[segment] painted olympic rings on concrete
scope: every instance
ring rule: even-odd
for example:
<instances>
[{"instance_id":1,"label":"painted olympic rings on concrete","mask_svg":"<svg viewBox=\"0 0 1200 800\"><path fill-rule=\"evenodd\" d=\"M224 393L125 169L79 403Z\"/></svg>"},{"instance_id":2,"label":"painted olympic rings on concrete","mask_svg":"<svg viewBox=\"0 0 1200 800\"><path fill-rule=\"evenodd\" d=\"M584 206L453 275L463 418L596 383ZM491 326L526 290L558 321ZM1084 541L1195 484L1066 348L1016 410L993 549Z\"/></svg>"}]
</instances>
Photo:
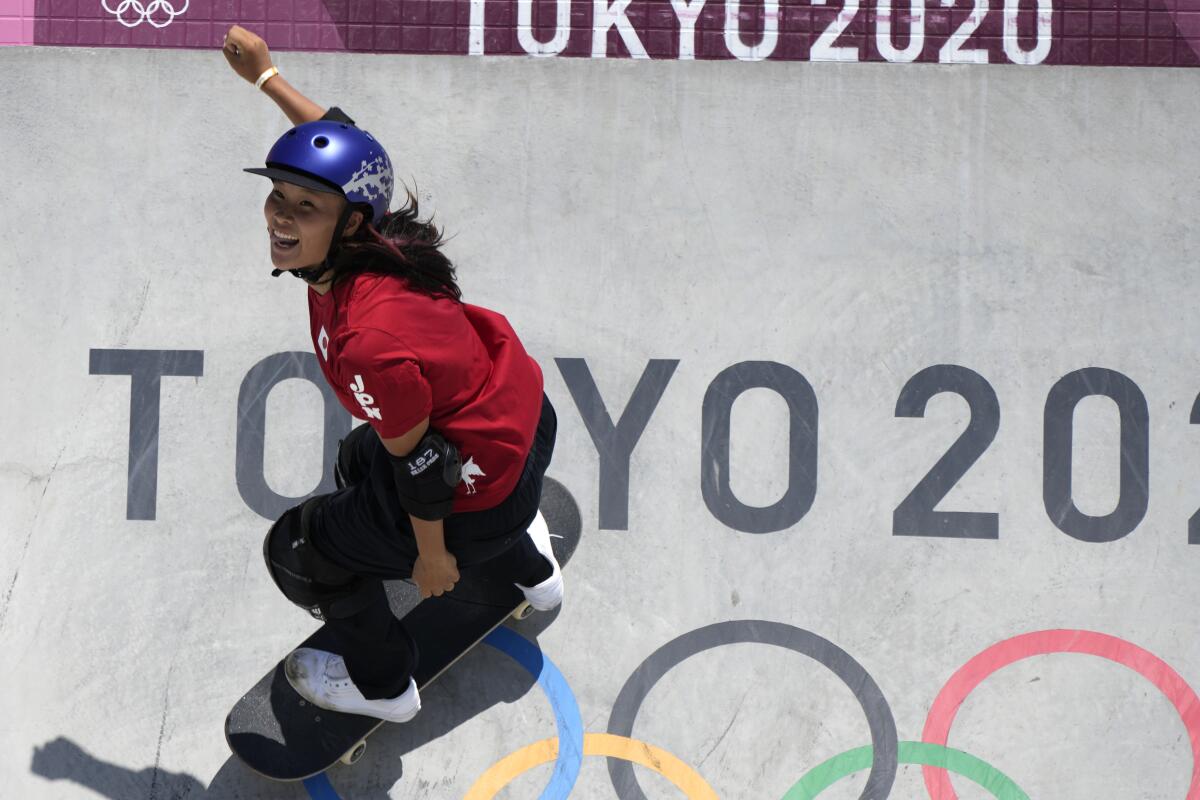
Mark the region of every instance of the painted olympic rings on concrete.
<instances>
[{"instance_id":1,"label":"painted olympic rings on concrete","mask_svg":"<svg viewBox=\"0 0 1200 800\"><path fill-rule=\"evenodd\" d=\"M624 737L630 737L638 711L644 700L656 683L671 669L693 655L724 645L736 643L762 643L786 648L810 657L828 668L844 682L858 700L867 719L872 743L871 769L859 800L875 800L889 796L898 767L896 726L890 708L880 689L864 668L847 653L829 641L811 632L782 623L759 620L741 620L718 623L694 630L667 643L644 660L622 687L610 716L608 733ZM624 761L609 760L609 774L617 795L625 800L646 800L631 765Z\"/></svg>"},{"instance_id":2,"label":"painted olympic rings on concrete","mask_svg":"<svg viewBox=\"0 0 1200 800\"><path fill-rule=\"evenodd\" d=\"M993 645L971 659L954 674L938 694L928 714L922 738L927 743L945 745L957 710L970 692L992 673L1014 662L1036 655L1059 653L1085 653L1110 660L1136 671L1156 686L1171 702L1181 717L1190 740L1193 754L1193 770L1187 798L1200 798L1200 698L1172 667L1148 651L1117 637L1086 630L1045 630L1016 636ZM957 799L946 770L927 765L923 770L926 787L931 797L948 800Z\"/></svg>"},{"instance_id":3,"label":"painted olympic rings on concrete","mask_svg":"<svg viewBox=\"0 0 1200 800\"><path fill-rule=\"evenodd\" d=\"M1029 800L1028 795L1003 773L976 757L959 750L925 742L901 741L898 750L899 763L926 765L948 770L972 780L999 800ZM864 746L838 755L812 769L785 794L782 800L811 800L841 779L869 767L872 762L871 746Z\"/></svg>"},{"instance_id":4,"label":"painted olympic rings on concrete","mask_svg":"<svg viewBox=\"0 0 1200 800\"><path fill-rule=\"evenodd\" d=\"M689 800L717 800L717 795L708 783L692 768L672 754L655 746L637 740L610 734L590 733L584 735L584 756L604 756L638 764L657 772L679 788ZM558 758L558 739L548 738L527 746L498 761L476 781L462 800L490 800L513 780L528 770Z\"/></svg>"},{"instance_id":5,"label":"painted olympic rings on concrete","mask_svg":"<svg viewBox=\"0 0 1200 800\"><path fill-rule=\"evenodd\" d=\"M548 698L555 716L559 736L555 741L556 767L549 783L541 795L541 800L563 800L569 796L577 779L582 760L584 740L582 722L577 702L561 671L546 657L538 647L510 629L502 626L492 631L482 642L512 657L533 676ZM302 781L312 800L341 800L326 775L322 774ZM567 742L562 752L558 752L557 741Z\"/></svg>"},{"instance_id":6,"label":"painted olympic rings on concrete","mask_svg":"<svg viewBox=\"0 0 1200 800\"><path fill-rule=\"evenodd\" d=\"M484 642L512 657L536 678L554 709L559 736L535 742L501 759L474 783L465 800L488 800L525 771L553 760L557 766L540 800L565 800L573 789L584 755L609 757L609 774L619 797L646 800L630 765L636 763L657 771L693 800L716 800L717 794L698 772L669 752L629 737L638 712L649 692L666 673L691 656L730 643L774 644L806 655L829 668L851 689L866 714L873 744L837 755L809 771L785 793L783 800L811 800L845 776L871 768L860 800L888 798L900 763L922 765L928 794L938 800L956 800L949 771L970 779L1000 800L1028 800L1028 796L1005 774L975 756L946 746L949 730L959 707L974 688L998 669L1030 656L1059 653L1082 653L1102 657L1132 669L1154 684L1176 708L1189 736L1193 754L1193 772L1187 798L1200 800L1200 698L1175 670L1152 653L1118 637L1086 630L1046 630L1019 635L992 645L959 668L939 692L928 714L921 742L898 742L891 710L877 685L861 665L836 645L811 632L782 623L759 620L741 620L712 624L675 638L647 657L621 688L609 719L608 732L584 735L578 705L561 672L533 644L508 628L497 628ZM313 800L340 800L324 774L303 782ZM568 743L560 753L559 741Z\"/></svg>"}]
</instances>

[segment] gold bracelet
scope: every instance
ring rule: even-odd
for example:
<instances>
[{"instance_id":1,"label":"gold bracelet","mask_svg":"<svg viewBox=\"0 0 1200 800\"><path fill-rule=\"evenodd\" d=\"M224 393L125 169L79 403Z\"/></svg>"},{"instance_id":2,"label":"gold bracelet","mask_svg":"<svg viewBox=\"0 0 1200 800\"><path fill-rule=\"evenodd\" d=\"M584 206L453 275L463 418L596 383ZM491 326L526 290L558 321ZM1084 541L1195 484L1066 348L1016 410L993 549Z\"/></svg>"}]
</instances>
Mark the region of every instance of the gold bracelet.
<instances>
[{"instance_id":1,"label":"gold bracelet","mask_svg":"<svg viewBox=\"0 0 1200 800\"><path fill-rule=\"evenodd\" d=\"M261 74L255 82L255 89L261 89L264 84L271 78L279 74L278 67L272 66Z\"/></svg>"}]
</instances>

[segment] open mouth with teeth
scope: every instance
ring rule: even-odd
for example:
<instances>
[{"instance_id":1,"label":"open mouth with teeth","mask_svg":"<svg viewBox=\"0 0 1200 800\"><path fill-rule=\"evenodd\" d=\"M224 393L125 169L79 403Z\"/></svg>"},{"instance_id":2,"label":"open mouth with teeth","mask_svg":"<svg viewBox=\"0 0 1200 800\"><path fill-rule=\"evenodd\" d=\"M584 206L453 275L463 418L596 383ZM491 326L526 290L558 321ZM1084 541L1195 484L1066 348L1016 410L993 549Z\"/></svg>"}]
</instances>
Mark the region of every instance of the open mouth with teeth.
<instances>
[{"instance_id":1,"label":"open mouth with teeth","mask_svg":"<svg viewBox=\"0 0 1200 800\"><path fill-rule=\"evenodd\" d=\"M299 240L298 237L283 233L270 228L271 246L273 250L280 253L293 251L297 248Z\"/></svg>"}]
</instances>

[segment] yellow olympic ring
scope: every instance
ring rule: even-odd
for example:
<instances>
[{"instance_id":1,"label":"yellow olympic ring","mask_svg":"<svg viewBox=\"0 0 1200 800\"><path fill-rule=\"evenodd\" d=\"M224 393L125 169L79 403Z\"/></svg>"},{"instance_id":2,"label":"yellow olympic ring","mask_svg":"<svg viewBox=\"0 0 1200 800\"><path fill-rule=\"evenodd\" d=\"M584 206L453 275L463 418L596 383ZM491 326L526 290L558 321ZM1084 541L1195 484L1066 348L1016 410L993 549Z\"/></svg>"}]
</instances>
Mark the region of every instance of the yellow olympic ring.
<instances>
[{"instance_id":1,"label":"yellow olympic ring","mask_svg":"<svg viewBox=\"0 0 1200 800\"><path fill-rule=\"evenodd\" d=\"M691 800L718 800L717 794L695 770L673 755L657 747L631 738L605 733L584 734L584 755L616 758L645 766L666 778L684 793ZM556 760L558 753L558 737L552 737L531 744L498 761L483 774L465 795L464 800L490 800L513 780L533 767Z\"/></svg>"}]
</instances>

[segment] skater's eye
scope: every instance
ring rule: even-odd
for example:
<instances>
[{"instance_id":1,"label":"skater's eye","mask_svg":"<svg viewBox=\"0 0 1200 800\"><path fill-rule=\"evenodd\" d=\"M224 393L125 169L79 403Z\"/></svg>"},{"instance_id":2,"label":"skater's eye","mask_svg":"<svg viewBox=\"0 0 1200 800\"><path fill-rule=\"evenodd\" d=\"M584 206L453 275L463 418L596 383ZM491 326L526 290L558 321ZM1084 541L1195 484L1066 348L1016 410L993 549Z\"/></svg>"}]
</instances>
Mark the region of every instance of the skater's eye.
<instances>
[{"instance_id":1,"label":"skater's eye","mask_svg":"<svg viewBox=\"0 0 1200 800\"><path fill-rule=\"evenodd\" d=\"M271 196L280 200L284 200L285 198L279 190L272 190ZM301 200L298 205L302 206L315 207L313 203L307 200Z\"/></svg>"}]
</instances>

